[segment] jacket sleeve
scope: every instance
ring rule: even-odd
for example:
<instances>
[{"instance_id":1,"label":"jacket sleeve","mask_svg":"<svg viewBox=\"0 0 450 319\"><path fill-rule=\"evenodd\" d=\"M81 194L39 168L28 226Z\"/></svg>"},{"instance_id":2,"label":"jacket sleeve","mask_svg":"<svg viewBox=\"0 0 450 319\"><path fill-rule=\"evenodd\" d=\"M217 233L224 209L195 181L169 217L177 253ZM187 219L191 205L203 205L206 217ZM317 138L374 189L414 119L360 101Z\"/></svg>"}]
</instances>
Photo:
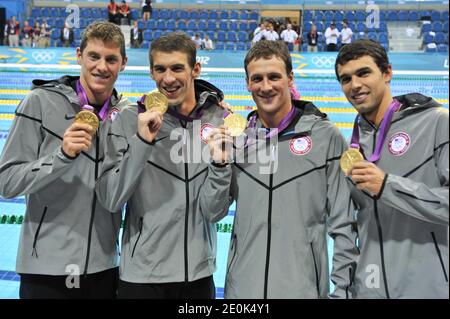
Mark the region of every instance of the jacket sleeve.
<instances>
[{"instance_id":1,"label":"jacket sleeve","mask_svg":"<svg viewBox=\"0 0 450 319\"><path fill-rule=\"evenodd\" d=\"M60 146L56 147L52 153L48 154L41 154L40 150L43 143L48 139L54 139L55 137L49 135L45 130L42 124L41 100L38 95L37 90L30 93L19 105L0 159L0 195L5 198L10 198L37 192L48 185L63 174L71 167L71 163L78 159L72 159L63 154Z\"/></svg>"},{"instance_id":2,"label":"jacket sleeve","mask_svg":"<svg viewBox=\"0 0 450 319\"><path fill-rule=\"evenodd\" d=\"M443 111L440 115L436 126L435 141L429 141L434 144L434 153L431 159L434 163L436 175L439 179L440 185L435 187L431 187L421 182L414 181L406 177L397 176L392 174L388 174L381 194L379 200L385 204L401 212L413 217L427 222L449 226L449 121L448 112Z\"/></svg>"},{"instance_id":3,"label":"jacket sleeve","mask_svg":"<svg viewBox=\"0 0 450 319\"><path fill-rule=\"evenodd\" d=\"M232 172L231 163L225 167L217 167L209 163L208 174L200 192L200 196L199 200L200 204L200 209L203 215L211 222L215 223L227 216L229 207L231 203L230 190Z\"/></svg>"},{"instance_id":4,"label":"jacket sleeve","mask_svg":"<svg viewBox=\"0 0 450 319\"><path fill-rule=\"evenodd\" d=\"M107 209L112 212L120 212L122 207L133 193L140 179L140 176L145 167L147 159L149 158L152 146L140 138L137 134L137 110L133 107L126 107L119 113L114 121L108 134L105 159L101 175L96 184L96 192L100 203Z\"/></svg>"},{"instance_id":5,"label":"jacket sleeve","mask_svg":"<svg viewBox=\"0 0 450 319\"><path fill-rule=\"evenodd\" d=\"M328 296L331 298L352 298L350 287L352 283L358 255L358 249L356 245L357 233L354 229L356 229L356 221L354 217L354 206L350 194L350 188L340 167L339 162L341 154L347 149L347 145L343 137L336 127L333 127L334 133L331 139L327 160L327 206L329 214L327 222L328 226L328 234L334 240L332 263L331 280L335 286L335 290Z\"/></svg>"}]
</instances>

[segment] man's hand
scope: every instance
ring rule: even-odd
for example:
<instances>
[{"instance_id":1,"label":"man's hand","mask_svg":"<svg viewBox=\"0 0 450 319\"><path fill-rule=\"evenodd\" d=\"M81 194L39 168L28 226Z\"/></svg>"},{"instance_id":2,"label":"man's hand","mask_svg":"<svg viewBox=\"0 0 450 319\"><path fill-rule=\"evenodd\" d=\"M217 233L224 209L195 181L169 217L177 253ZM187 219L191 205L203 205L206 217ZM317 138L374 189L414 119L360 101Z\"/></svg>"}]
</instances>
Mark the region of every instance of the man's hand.
<instances>
[{"instance_id":1,"label":"man's hand","mask_svg":"<svg viewBox=\"0 0 450 319\"><path fill-rule=\"evenodd\" d=\"M379 168L374 164L370 162L365 161L361 161L354 164L352 168L349 170L348 174L356 184L357 188L361 190L365 190L374 196L378 196L381 190L382 185L386 174Z\"/></svg>"},{"instance_id":2,"label":"man's hand","mask_svg":"<svg viewBox=\"0 0 450 319\"><path fill-rule=\"evenodd\" d=\"M149 143L153 142L161 127L163 119L163 115L161 112L154 110L150 109L145 112L138 115L138 132L141 137Z\"/></svg>"},{"instance_id":3,"label":"man's hand","mask_svg":"<svg viewBox=\"0 0 450 319\"><path fill-rule=\"evenodd\" d=\"M218 128L214 128L209 135L208 140L208 144L210 149L210 153L213 161L216 163L225 163L229 162L230 158L231 150L232 152L233 139L230 135L230 131L223 125Z\"/></svg>"},{"instance_id":4,"label":"man's hand","mask_svg":"<svg viewBox=\"0 0 450 319\"><path fill-rule=\"evenodd\" d=\"M81 123L73 123L65 132L63 137L62 146L64 153L71 157L76 157L79 153L83 151L87 151L91 146L92 142L92 138L91 131L92 129L90 125Z\"/></svg>"}]
</instances>

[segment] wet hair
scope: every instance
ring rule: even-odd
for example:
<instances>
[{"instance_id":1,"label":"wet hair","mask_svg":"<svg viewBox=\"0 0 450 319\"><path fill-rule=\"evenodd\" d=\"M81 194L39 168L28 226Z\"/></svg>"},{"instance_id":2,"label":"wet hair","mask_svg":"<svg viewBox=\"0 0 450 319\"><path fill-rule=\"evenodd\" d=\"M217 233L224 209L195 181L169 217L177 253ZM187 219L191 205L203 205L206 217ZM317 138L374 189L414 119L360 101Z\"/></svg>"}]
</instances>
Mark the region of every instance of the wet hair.
<instances>
[{"instance_id":1,"label":"wet hair","mask_svg":"<svg viewBox=\"0 0 450 319\"><path fill-rule=\"evenodd\" d=\"M151 43L149 54L150 67L153 68L153 52L164 52L168 53L175 52L179 52L186 53L189 66L192 68L194 68L196 61L196 47L194 41L186 34L182 32L174 32L162 36Z\"/></svg>"},{"instance_id":2,"label":"wet hair","mask_svg":"<svg viewBox=\"0 0 450 319\"><path fill-rule=\"evenodd\" d=\"M268 59L272 58L274 56L281 59L284 62L287 75L289 76L292 71L292 60L289 52L287 47L285 43L281 41L269 41L263 40L259 41L248 51L244 60L244 66L247 78L248 76L248 72L247 68L250 62L261 58Z\"/></svg>"},{"instance_id":3,"label":"wet hair","mask_svg":"<svg viewBox=\"0 0 450 319\"><path fill-rule=\"evenodd\" d=\"M125 41L124 36L119 26L115 24L105 21L96 21L91 24L83 31L81 39L80 50L82 54L87 45L89 40L96 39L103 41L105 43L111 43L119 47L122 58L126 57L125 45Z\"/></svg>"},{"instance_id":4,"label":"wet hair","mask_svg":"<svg viewBox=\"0 0 450 319\"><path fill-rule=\"evenodd\" d=\"M340 65L344 65L350 61L358 59L364 56L368 56L372 57L379 69L383 74L387 73L390 65L388 57L386 51L383 46L379 43L373 40L367 39L359 39L355 41L342 47L339 52L335 62L335 73L339 82L338 67Z\"/></svg>"}]
</instances>

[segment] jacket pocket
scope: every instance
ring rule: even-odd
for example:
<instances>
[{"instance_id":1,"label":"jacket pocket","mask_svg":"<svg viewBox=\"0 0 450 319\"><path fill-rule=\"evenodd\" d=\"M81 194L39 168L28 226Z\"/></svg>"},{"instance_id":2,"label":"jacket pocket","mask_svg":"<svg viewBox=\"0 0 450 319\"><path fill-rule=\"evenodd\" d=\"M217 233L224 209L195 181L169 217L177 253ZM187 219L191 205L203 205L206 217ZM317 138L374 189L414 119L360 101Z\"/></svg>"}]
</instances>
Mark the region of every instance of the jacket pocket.
<instances>
[{"instance_id":1,"label":"jacket pocket","mask_svg":"<svg viewBox=\"0 0 450 319\"><path fill-rule=\"evenodd\" d=\"M431 235L435 246L436 252L438 256L441 266L444 276L446 282L448 283L448 278L447 273L446 271L444 262L442 258L441 252L439 248L439 246L436 239L434 232L431 232Z\"/></svg>"},{"instance_id":2,"label":"jacket pocket","mask_svg":"<svg viewBox=\"0 0 450 319\"><path fill-rule=\"evenodd\" d=\"M316 257L314 251L313 244L314 243L310 242L310 247L312 255L313 262L314 264L315 282L316 284L317 298L320 298L320 293L319 276L318 267Z\"/></svg>"},{"instance_id":3,"label":"jacket pocket","mask_svg":"<svg viewBox=\"0 0 450 319\"><path fill-rule=\"evenodd\" d=\"M133 248L131 256L132 259L134 256L135 250L136 248L142 233L143 225L143 219L142 215L139 219L139 233L134 245Z\"/></svg>"},{"instance_id":4,"label":"jacket pocket","mask_svg":"<svg viewBox=\"0 0 450 319\"><path fill-rule=\"evenodd\" d=\"M32 248L32 252L31 256L36 256L34 257L38 258L38 256L36 248L37 241L40 231L41 227L45 217L47 210L48 207L46 206L45 205L43 213L40 220L36 231L34 236Z\"/></svg>"}]
</instances>

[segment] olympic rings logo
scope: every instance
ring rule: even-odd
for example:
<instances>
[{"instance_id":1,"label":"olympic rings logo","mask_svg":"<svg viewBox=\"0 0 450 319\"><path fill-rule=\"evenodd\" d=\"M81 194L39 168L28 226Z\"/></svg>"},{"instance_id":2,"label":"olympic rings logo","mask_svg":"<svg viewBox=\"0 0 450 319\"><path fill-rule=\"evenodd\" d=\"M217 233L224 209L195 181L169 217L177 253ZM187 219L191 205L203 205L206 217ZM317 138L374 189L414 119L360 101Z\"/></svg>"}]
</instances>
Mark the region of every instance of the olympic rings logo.
<instances>
[{"instance_id":1,"label":"olympic rings logo","mask_svg":"<svg viewBox=\"0 0 450 319\"><path fill-rule=\"evenodd\" d=\"M55 53L51 51L44 51L40 52L33 52L32 55L33 59L37 62L41 63L42 62L48 62L52 61L55 57Z\"/></svg>"},{"instance_id":2,"label":"olympic rings logo","mask_svg":"<svg viewBox=\"0 0 450 319\"><path fill-rule=\"evenodd\" d=\"M334 57L324 57L314 56L312 59L312 63L316 66L320 68L329 68L333 66L334 66L336 58Z\"/></svg>"}]
</instances>

